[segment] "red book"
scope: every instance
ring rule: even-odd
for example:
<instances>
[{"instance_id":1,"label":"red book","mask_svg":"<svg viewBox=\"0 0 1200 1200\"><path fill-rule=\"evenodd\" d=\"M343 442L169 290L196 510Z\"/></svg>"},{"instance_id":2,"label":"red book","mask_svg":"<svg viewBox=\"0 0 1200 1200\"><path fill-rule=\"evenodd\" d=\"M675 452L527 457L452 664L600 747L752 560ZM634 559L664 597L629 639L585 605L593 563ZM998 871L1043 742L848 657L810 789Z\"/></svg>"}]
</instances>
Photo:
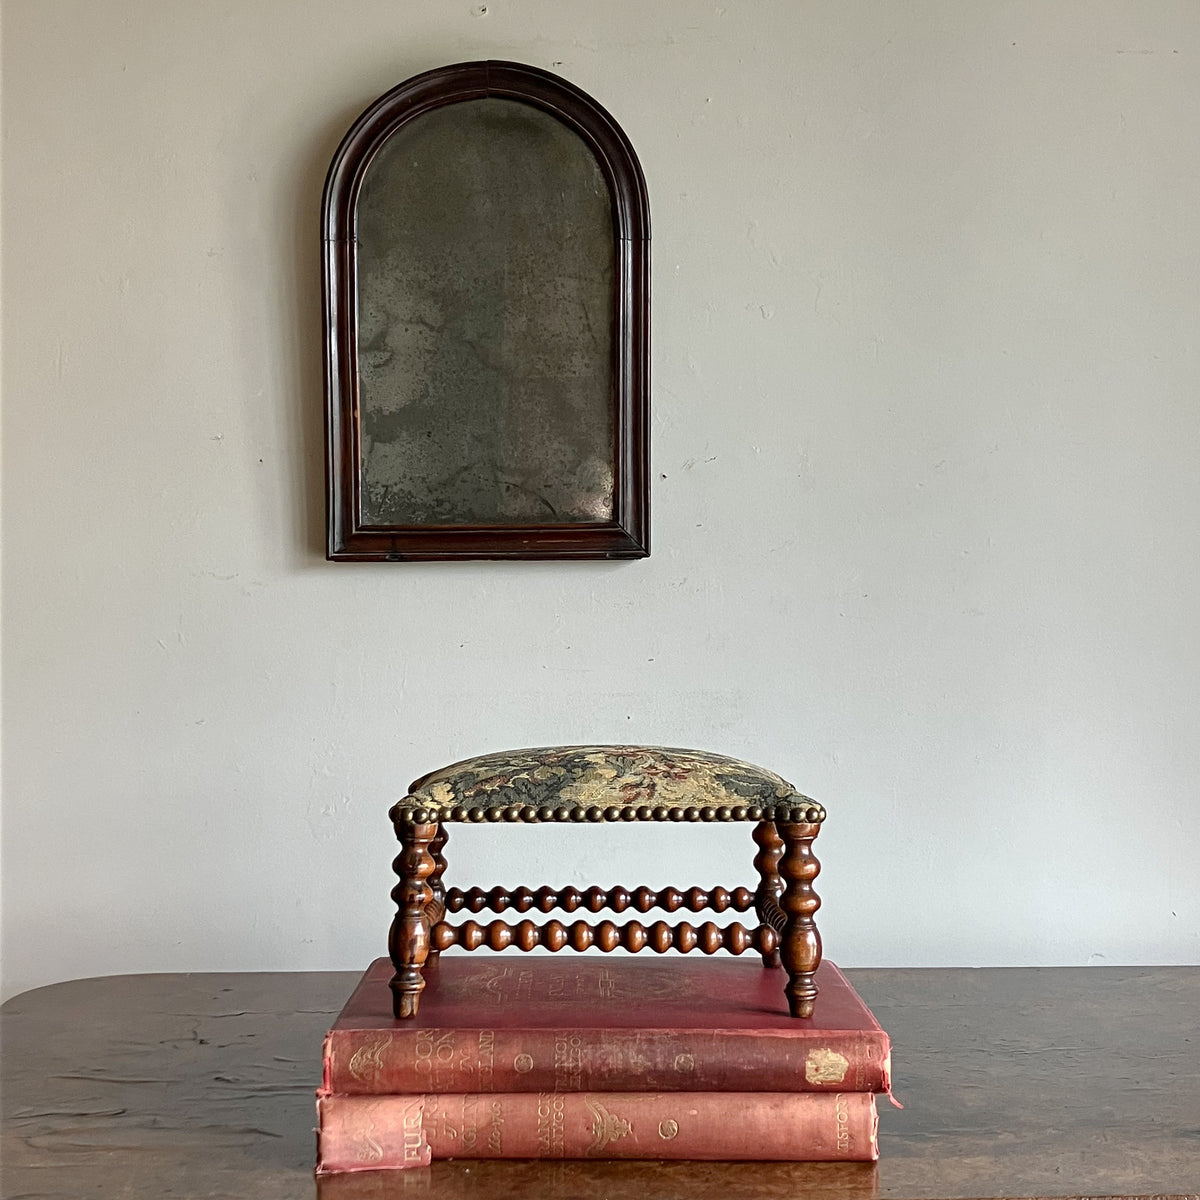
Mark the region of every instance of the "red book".
<instances>
[{"instance_id":1,"label":"red book","mask_svg":"<svg viewBox=\"0 0 1200 1200\"><path fill-rule=\"evenodd\" d=\"M592 1092L878 1092L890 1090L890 1044L887 1036L841 972L826 959L815 976L820 991L812 1019L788 1016L783 969L764 969L759 961L678 960L667 963L624 958L540 956L519 959L456 955L428 967L418 1017L403 1021L392 1019L389 960L379 959L370 967L325 1039L323 1092L349 1095Z\"/></svg>"},{"instance_id":2,"label":"red book","mask_svg":"<svg viewBox=\"0 0 1200 1200\"><path fill-rule=\"evenodd\" d=\"M878 1158L875 1096L869 1093L623 1093L546 1093L526 1092L443 1095L318 1096L318 1174L428 1166L432 1158L667 1159L743 1161L874 1161Z\"/></svg>"}]
</instances>

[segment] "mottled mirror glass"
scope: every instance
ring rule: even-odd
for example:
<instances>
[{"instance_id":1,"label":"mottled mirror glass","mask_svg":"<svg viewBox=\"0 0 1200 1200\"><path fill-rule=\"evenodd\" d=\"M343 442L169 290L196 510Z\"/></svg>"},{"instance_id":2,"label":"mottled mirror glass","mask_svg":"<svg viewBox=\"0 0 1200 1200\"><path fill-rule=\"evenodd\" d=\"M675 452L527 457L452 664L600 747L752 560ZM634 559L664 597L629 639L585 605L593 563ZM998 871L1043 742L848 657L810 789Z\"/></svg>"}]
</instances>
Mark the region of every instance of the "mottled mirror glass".
<instances>
[{"instance_id":1,"label":"mottled mirror glass","mask_svg":"<svg viewBox=\"0 0 1200 1200\"><path fill-rule=\"evenodd\" d=\"M355 209L358 388L360 422L360 521L364 526L489 525L609 521L614 517L614 228L609 191L595 157L578 134L549 113L519 101L490 97L445 104L404 123L378 150L365 173Z\"/></svg>"}]
</instances>

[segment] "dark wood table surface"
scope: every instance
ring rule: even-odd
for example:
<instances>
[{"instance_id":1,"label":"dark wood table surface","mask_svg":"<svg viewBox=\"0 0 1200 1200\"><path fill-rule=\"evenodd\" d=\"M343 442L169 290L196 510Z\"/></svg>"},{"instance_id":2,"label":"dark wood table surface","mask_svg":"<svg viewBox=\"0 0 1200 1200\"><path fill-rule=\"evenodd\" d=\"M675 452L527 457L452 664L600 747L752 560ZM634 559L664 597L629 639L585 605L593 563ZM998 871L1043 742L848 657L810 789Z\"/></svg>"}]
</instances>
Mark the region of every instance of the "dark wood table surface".
<instances>
[{"instance_id":1,"label":"dark wood table surface","mask_svg":"<svg viewBox=\"0 0 1200 1200\"><path fill-rule=\"evenodd\" d=\"M396 1196L485 1200L726 1200L737 1197L858 1198L1200 1195L1200 968L861 969L847 972L893 1038L896 1089L903 1111L881 1099L881 1160L878 1164L748 1164L452 1161L418 1171L340 1177L322 1184L320 1200L387 1200ZM2 1196L9 1200L312 1200L313 1093L319 1074L322 1035L356 981L353 973L258 973L122 976L52 985L7 1002L0 1031L3 1066Z\"/></svg>"}]
</instances>

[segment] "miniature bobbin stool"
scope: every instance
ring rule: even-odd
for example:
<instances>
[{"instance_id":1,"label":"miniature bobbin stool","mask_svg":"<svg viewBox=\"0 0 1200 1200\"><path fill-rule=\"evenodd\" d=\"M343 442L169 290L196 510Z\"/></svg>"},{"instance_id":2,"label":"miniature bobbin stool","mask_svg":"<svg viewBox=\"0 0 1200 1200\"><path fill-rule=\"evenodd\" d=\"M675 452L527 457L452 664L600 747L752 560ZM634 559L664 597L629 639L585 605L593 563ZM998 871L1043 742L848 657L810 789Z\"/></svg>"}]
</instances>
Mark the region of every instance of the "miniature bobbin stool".
<instances>
[{"instance_id":1,"label":"miniature bobbin stool","mask_svg":"<svg viewBox=\"0 0 1200 1200\"><path fill-rule=\"evenodd\" d=\"M389 812L402 848L393 865L399 880L391 895L398 907L389 938L394 1016L405 1019L417 1015L425 964L450 947L529 950L644 949L762 954L764 966L784 965L789 979L785 989L792 1017L811 1017L817 992L813 978L822 953L813 915L821 903L811 885L821 868L811 849L825 810L775 774L738 760L701 751L635 746L574 746L514 750L468 759L423 776ZM574 888L444 888L448 821L514 823L648 821L755 822L757 888L676 889ZM577 910L622 910L755 911L757 925L639 923L534 921L449 924L448 912Z\"/></svg>"}]
</instances>

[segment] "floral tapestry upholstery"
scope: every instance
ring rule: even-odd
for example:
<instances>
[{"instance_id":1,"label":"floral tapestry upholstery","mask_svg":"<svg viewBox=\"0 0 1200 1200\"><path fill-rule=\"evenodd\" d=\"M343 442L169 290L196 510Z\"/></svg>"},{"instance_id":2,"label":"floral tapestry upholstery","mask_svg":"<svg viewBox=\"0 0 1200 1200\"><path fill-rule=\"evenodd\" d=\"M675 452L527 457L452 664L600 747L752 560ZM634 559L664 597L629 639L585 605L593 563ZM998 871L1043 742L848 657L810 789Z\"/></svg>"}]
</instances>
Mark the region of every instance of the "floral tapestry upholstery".
<instances>
[{"instance_id":1,"label":"floral tapestry upholstery","mask_svg":"<svg viewBox=\"0 0 1200 1200\"><path fill-rule=\"evenodd\" d=\"M738 820L778 819L819 821L825 816L821 807L771 771L736 759L704 751L646 746L562 746L511 750L471 758L425 775L413 784L409 795L394 808L394 815L410 815L416 810L426 810L430 819L473 820L505 818L511 820L641 819Z\"/></svg>"}]
</instances>

